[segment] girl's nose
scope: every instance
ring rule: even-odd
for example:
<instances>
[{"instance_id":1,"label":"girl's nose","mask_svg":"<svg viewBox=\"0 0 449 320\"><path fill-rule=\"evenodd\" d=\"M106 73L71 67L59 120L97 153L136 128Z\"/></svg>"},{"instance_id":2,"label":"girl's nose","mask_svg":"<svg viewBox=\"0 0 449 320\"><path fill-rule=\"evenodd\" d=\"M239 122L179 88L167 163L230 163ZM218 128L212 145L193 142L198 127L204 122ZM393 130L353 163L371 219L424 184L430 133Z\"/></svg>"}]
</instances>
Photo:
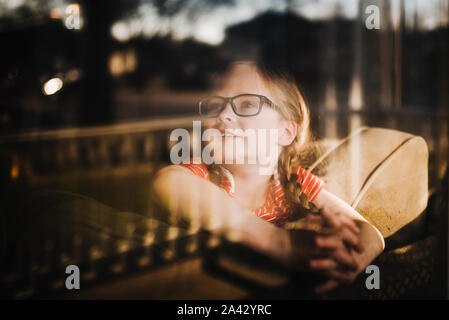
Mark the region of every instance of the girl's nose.
<instances>
[{"instance_id":1,"label":"girl's nose","mask_svg":"<svg viewBox=\"0 0 449 320\"><path fill-rule=\"evenodd\" d=\"M234 119L235 121L235 116L236 116L232 108L230 101L228 101L225 106L225 107L220 114L219 113L218 119L223 122L232 122Z\"/></svg>"}]
</instances>

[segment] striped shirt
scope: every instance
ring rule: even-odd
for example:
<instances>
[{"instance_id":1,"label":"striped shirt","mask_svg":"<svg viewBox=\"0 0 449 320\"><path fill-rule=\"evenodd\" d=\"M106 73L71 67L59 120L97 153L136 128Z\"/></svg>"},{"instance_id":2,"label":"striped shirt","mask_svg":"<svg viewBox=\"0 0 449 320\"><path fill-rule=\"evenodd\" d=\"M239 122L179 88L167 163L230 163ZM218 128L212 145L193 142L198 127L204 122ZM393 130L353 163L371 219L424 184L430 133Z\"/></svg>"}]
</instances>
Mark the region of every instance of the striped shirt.
<instances>
[{"instance_id":1,"label":"striped shirt","mask_svg":"<svg viewBox=\"0 0 449 320\"><path fill-rule=\"evenodd\" d=\"M292 212L291 207L287 199L283 188L280 182L277 170L271 179L269 190L265 203L265 204L254 211L256 215L265 220L275 224L280 225L285 222ZM222 167L224 175L219 186L231 196L233 196L235 191L235 183L232 174L226 169ZM202 163L200 164L194 164L179 164L182 166L189 169L194 174L202 178L210 181L210 175L206 165Z\"/></svg>"},{"instance_id":2,"label":"striped shirt","mask_svg":"<svg viewBox=\"0 0 449 320\"><path fill-rule=\"evenodd\" d=\"M297 181L301 186L301 191L307 195L309 201L312 202L316 199L317 196L324 187L324 183L323 180L300 167L295 168L295 173L298 177Z\"/></svg>"}]
</instances>

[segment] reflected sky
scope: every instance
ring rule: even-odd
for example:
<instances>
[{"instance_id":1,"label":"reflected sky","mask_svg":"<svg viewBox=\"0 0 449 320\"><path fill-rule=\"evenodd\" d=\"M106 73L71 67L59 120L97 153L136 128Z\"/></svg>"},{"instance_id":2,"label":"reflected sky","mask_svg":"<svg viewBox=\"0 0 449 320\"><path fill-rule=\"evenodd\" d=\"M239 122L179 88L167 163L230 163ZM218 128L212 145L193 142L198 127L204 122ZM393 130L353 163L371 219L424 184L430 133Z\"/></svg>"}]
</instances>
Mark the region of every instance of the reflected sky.
<instances>
[{"instance_id":1,"label":"reflected sky","mask_svg":"<svg viewBox=\"0 0 449 320\"><path fill-rule=\"evenodd\" d=\"M170 36L175 40L181 40L189 38L214 45L220 44L224 40L226 28L232 25L247 21L266 11L283 12L289 11L311 20L324 20L334 18L338 16L347 19L355 19L358 15L360 3L366 3L358 0L225 0L218 1L196 0L171 0L165 1L141 0L135 9L124 13L122 18L115 22L111 27L111 34L116 40L125 41L137 36L152 37L157 35L162 36ZM403 2L403 12L406 28L426 31L448 25L449 0L408 0ZM0 0L0 19L18 17L25 9L33 14L48 14L53 8L62 8L76 1L64 0ZM395 9L399 0L391 0L391 15L398 15ZM161 5L180 9L172 12L160 10Z\"/></svg>"},{"instance_id":2,"label":"reflected sky","mask_svg":"<svg viewBox=\"0 0 449 320\"><path fill-rule=\"evenodd\" d=\"M136 14L126 19L117 22L112 26L111 33L118 41L125 41L135 36L142 35L149 37L170 34L174 40L180 40L191 37L195 40L215 45L222 42L225 36L225 30L229 26L250 20L259 14L267 11L280 12L290 11L311 20L329 19L335 17L337 10L343 18L352 19L356 17L358 8L358 0L339 1L333 0L298 0L294 1L282 0L238 0L230 3L198 9L197 1L186 1L185 7L177 14L170 16L160 15L153 1L143 1L137 10Z\"/></svg>"},{"instance_id":3,"label":"reflected sky","mask_svg":"<svg viewBox=\"0 0 449 320\"><path fill-rule=\"evenodd\" d=\"M232 25L247 21L266 11L283 12L289 11L310 20L325 20L340 17L344 19L355 19L358 15L360 2L356 0L237 0L230 3L202 8L197 6L198 1L186 1L185 7L176 14L170 16L159 14L153 1L142 1L135 14L125 19L116 22L111 29L112 34L118 41L126 41L133 37L142 35L147 37L171 35L174 40L182 40L188 38L192 38L198 41L215 45L219 44L224 40L226 28ZM405 25L414 29L431 30L442 25L448 25L448 0L404 0L404 9ZM391 13L393 20L397 21L398 13L398 0L392 0L391 5Z\"/></svg>"},{"instance_id":4,"label":"reflected sky","mask_svg":"<svg viewBox=\"0 0 449 320\"><path fill-rule=\"evenodd\" d=\"M198 8L196 1L186 1L185 7L176 14L171 16L165 15L160 15L156 7L152 1L145 1L139 7L136 14L127 19L119 21L113 25L111 31L114 37L119 40L125 41L134 36L141 35L148 37L159 35L163 36L170 34L174 40L180 40L191 37L198 41L214 44L218 44L223 41L225 34L225 29L229 26L252 19L259 14L268 10L283 12L286 10L286 2L281 0L277 1L263 0L258 1L250 0L239 0L232 4L227 4Z\"/></svg>"},{"instance_id":5,"label":"reflected sky","mask_svg":"<svg viewBox=\"0 0 449 320\"><path fill-rule=\"evenodd\" d=\"M21 14L20 10L25 8L34 14L48 13L52 8L62 8L71 3L74 3L78 1L62 0L50 0L46 1L40 0L0 0L0 18L12 18L17 17Z\"/></svg>"}]
</instances>

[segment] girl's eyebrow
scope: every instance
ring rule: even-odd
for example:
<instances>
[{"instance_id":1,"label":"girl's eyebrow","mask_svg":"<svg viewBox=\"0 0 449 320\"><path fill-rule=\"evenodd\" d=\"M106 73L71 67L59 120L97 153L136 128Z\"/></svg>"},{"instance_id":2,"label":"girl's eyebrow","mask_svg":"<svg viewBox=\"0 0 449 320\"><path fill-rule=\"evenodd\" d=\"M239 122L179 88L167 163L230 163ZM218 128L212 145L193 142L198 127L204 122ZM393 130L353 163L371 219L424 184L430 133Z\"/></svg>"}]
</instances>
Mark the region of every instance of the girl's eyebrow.
<instances>
[{"instance_id":1,"label":"girl's eyebrow","mask_svg":"<svg viewBox=\"0 0 449 320\"><path fill-rule=\"evenodd\" d=\"M246 94L254 94L256 93L242 92L238 92L237 94L233 95L232 94L232 98L234 96L236 96ZM215 92L215 93L212 94L212 95L224 97L231 97L231 96L228 96L221 94Z\"/></svg>"}]
</instances>

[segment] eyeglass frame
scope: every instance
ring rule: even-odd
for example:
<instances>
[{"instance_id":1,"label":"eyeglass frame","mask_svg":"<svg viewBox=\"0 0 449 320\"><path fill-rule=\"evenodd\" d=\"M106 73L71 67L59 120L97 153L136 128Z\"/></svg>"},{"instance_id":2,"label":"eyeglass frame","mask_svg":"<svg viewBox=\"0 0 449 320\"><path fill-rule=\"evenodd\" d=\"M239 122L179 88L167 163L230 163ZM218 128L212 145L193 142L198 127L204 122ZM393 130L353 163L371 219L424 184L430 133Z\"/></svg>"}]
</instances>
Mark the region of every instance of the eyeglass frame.
<instances>
[{"instance_id":1,"label":"eyeglass frame","mask_svg":"<svg viewBox=\"0 0 449 320\"><path fill-rule=\"evenodd\" d=\"M262 106L266 103L270 105L270 107L275 108L273 109L279 110L279 107L273 102L270 99L263 95L247 93L243 93L232 97L212 96L208 96L201 99L198 104L199 106L199 114L208 118L213 118L218 117L221 112L225 109L227 104L230 102L232 110L233 110L234 114L235 114L240 117L251 117L259 115L262 109ZM250 115L241 115L236 112L236 107L233 100L236 98L243 96L248 96L246 95L252 96L256 96L260 98L260 102L257 113ZM209 116L201 114L201 107L202 103L205 99L209 99L211 98L217 98L224 99L224 103L221 110L219 111L217 115L213 116Z\"/></svg>"}]
</instances>

